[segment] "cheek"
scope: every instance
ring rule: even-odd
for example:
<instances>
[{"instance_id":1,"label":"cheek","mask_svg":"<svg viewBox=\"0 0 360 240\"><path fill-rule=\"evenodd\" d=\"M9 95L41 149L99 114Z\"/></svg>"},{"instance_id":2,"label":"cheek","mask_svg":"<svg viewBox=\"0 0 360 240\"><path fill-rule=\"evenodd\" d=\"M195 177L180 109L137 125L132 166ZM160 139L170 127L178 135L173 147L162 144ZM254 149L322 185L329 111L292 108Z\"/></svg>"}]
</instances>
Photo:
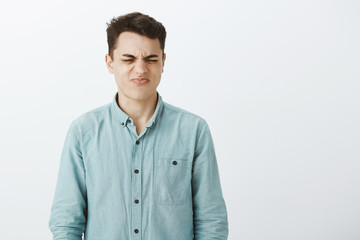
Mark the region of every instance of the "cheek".
<instances>
[{"instance_id":1,"label":"cheek","mask_svg":"<svg viewBox=\"0 0 360 240\"><path fill-rule=\"evenodd\" d=\"M121 77L120 78L128 76L128 75L130 71L129 67L125 66L120 66L116 68L116 73L117 77Z\"/></svg>"},{"instance_id":2,"label":"cheek","mask_svg":"<svg viewBox=\"0 0 360 240\"><path fill-rule=\"evenodd\" d=\"M156 65L158 66L154 66L152 69L152 72L158 75L159 74L161 74L162 70L162 65Z\"/></svg>"}]
</instances>

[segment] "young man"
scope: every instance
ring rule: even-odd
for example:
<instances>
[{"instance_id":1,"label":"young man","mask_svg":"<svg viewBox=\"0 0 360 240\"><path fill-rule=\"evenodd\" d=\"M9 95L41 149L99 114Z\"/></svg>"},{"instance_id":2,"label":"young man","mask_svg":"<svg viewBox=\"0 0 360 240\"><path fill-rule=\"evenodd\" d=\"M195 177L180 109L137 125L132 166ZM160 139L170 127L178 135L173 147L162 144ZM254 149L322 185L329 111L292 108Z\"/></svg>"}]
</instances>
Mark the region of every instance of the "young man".
<instances>
[{"instance_id":1,"label":"young man","mask_svg":"<svg viewBox=\"0 0 360 240\"><path fill-rule=\"evenodd\" d=\"M49 225L55 239L81 239L83 232L87 240L126 240L130 239L159 240L207 240L212 239L227 240L228 232L227 210L223 199L213 141L206 121L199 116L164 102L157 91L166 58L164 51L166 32L162 24L147 15L135 12L112 19L107 28L109 51L105 58L108 71L114 75L118 90L110 103L83 114L72 122L68 131L61 158L55 195L51 211Z\"/></svg>"}]
</instances>

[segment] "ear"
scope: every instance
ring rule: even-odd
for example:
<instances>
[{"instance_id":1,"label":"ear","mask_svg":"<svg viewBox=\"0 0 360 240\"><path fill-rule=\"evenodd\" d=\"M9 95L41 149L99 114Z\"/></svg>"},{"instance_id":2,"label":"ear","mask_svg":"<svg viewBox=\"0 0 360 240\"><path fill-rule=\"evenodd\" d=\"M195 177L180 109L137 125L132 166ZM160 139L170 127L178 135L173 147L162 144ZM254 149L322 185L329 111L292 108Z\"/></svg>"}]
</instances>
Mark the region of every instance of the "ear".
<instances>
[{"instance_id":1,"label":"ear","mask_svg":"<svg viewBox=\"0 0 360 240\"><path fill-rule=\"evenodd\" d=\"M109 72L109 73L114 74L113 63L113 62L110 55L108 54L106 54L105 57L105 61L107 68Z\"/></svg>"},{"instance_id":2,"label":"ear","mask_svg":"<svg viewBox=\"0 0 360 240\"><path fill-rule=\"evenodd\" d=\"M162 64L162 73L164 70L164 65L166 57L166 54L164 53Z\"/></svg>"}]
</instances>

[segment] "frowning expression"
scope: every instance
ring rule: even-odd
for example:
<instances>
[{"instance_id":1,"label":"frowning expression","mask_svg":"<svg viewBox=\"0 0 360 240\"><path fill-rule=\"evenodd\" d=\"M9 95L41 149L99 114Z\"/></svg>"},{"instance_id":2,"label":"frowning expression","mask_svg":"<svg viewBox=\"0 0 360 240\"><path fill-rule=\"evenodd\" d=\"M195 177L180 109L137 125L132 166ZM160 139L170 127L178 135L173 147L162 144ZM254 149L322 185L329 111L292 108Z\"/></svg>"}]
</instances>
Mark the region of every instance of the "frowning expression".
<instances>
[{"instance_id":1,"label":"frowning expression","mask_svg":"<svg viewBox=\"0 0 360 240\"><path fill-rule=\"evenodd\" d=\"M110 73L114 74L119 93L129 98L136 100L145 100L157 93L156 92L157 86L159 85L164 66L166 56L164 53L164 58L160 47L160 43L158 39L153 39L131 32L122 32L117 39L116 47L113 52L113 59L107 53L106 58L106 64Z\"/></svg>"}]
</instances>

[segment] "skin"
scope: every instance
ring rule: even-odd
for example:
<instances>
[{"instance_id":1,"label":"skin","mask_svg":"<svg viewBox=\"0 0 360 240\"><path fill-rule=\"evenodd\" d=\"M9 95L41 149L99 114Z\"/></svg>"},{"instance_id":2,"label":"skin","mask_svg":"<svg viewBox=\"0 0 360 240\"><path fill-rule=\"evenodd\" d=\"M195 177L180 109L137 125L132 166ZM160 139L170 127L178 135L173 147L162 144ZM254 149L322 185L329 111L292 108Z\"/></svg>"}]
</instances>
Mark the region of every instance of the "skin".
<instances>
[{"instance_id":1,"label":"skin","mask_svg":"<svg viewBox=\"0 0 360 240\"><path fill-rule=\"evenodd\" d=\"M162 72L163 72L166 53L162 59L162 51L160 47L160 43L158 39L151 39L141 35L131 32L122 32L117 39L116 47L113 52L113 60L109 54L105 54L105 61L109 72L113 74L118 88L118 104L121 109L133 119L138 134L140 134L152 116L155 110L157 98L156 91L161 79ZM149 80L146 84L140 85L131 80L135 78L146 78Z\"/></svg>"}]
</instances>

